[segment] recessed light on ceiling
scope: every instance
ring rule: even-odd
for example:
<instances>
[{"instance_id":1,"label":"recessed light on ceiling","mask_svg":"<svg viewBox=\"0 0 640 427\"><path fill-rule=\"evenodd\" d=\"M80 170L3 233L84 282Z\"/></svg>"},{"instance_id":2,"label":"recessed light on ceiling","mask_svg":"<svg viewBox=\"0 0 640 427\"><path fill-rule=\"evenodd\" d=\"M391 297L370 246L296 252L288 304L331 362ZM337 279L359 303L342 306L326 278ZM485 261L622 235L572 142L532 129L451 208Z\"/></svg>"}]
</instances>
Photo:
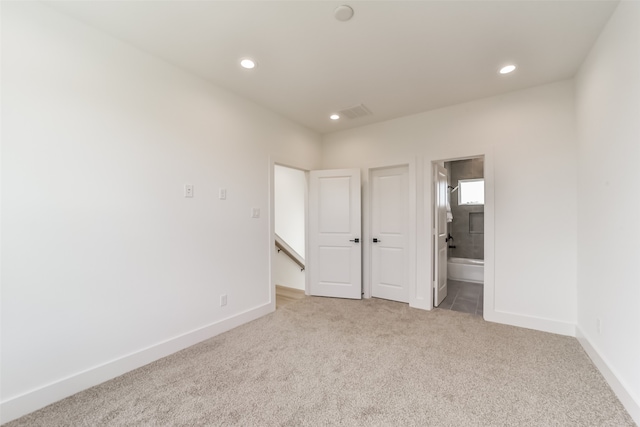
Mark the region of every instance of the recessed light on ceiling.
<instances>
[{"instance_id":1,"label":"recessed light on ceiling","mask_svg":"<svg viewBox=\"0 0 640 427\"><path fill-rule=\"evenodd\" d=\"M243 58L242 60L241 58L240 64L243 68L248 69L252 69L256 67L257 65L256 61L253 60L249 58Z\"/></svg>"},{"instance_id":2,"label":"recessed light on ceiling","mask_svg":"<svg viewBox=\"0 0 640 427\"><path fill-rule=\"evenodd\" d=\"M337 114L332 114L330 117L331 120L337 120L341 117Z\"/></svg>"},{"instance_id":3,"label":"recessed light on ceiling","mask_svg":"<svg viewBox=\"0 0 640 427\"><path fill-rule=\"evenodd\" d=\"M508 65L503 67L502 67L499 72L501 74L507 74L513 72L516 68L516 66L514 65Z\"/></svg>"}]
</instances>

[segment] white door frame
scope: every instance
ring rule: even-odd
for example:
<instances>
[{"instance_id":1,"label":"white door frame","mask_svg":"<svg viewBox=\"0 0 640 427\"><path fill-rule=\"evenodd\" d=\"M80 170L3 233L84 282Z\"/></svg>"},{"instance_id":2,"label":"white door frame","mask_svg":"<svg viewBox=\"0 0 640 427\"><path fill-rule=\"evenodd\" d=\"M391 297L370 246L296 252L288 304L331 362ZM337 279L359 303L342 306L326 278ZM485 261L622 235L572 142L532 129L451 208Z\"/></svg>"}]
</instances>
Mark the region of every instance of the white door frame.
<instances>
[{"instance_id":1,"label":"white door frame","mask_svg":"<svg viewBox=\"0 0 640 427\"><path fill-rule=\"evenodd\" d=\"M416 239L417 233L417 185L416 160L412 158L404 162L380 165L368 168L366 174L366 180L362 179L363 189L363 208L362 212L363 248L363 298L372 298L372 283L371 279L372 257L371 245L373 236L372 233L371 214L372 210L372 191L371 180L372 172L376 170L389 168L406 166L408 167L409 205L409 222L408 227L409 239L408 243L409 263L409 277L410 295L409 306L414 306L417 289L417 275L416 271L417 249Z\"/></svg>"},{"instance_id":2,"label":"white door frame","mask_svg":"<svg viewBox=\"0 0 640 427\"><path fill-rule=\"evenodd\" d=\"M269 244L268 248L269 260L269 302L272 311L275 311L276 301L276 284L274 278L274 264L277 253L274 242L275 242L275 165L303 171L305 174L305 198L304 202L305 220L305 295L310 295L310 283L311 279L308 267L310 250L309 241L309 178L311 169L293 163L282 159L270 156L269 159L269 217L268 221L269 225ZM362 211L362 234L367 233L364 227L364 218L366 213ZM366 192L361 191L361 202L362 206L366 206L364 200ZM410 180L412 176L411 172L416 169L410 166ZM361 185L363 185L362 178L362 168L357 168L361 170ZM364 264L365 260L363 252L362 263ZM412 258L415 266L415 254ZM368 286L363 281L363 288ZM363 241L364 236L361 237L361 245ZM415 241L415 236L410 237ZM413 188L410 183L410 191ZM370 286L369 288L369 299L370 297Z\"/></svg>"},{"instance_id":3,"label":"white door frame","mask_svg":"<svg viewBox=\"0 0 640 427\"><path fill-rule=\"evenodd\" d=\"M270 157L269 162L269 247L268 251L269 257L269 281L270 285L269 292L269 303L274 311L276 304L276 292L273 267L277 253L274 242L275 242L275 166L280 166L303 171L305 174L305 196L304 200L305 224L305 255L305 288L305 294L309 296L309 275L306 266L308 262L309 247L308 230L308 219L309 215L308 204L309 182L309 170L303 167L292 165L287 162L282 162Z\"/></svg>"},{"instance_id":4,"label":"white door frame","mask_svg":"<svg viewBox=\"0 0 640 427\"><path fill-rule=\"evenodd\" d=\"M495 231L494 224L495 210L494 187L494 163L493 150L487 149L476 153L461 154L454 156L440 156L426 157L424 161L424 208L425 232L423 236L427 238L425 248L425 260L429 266L425 281L429 282L428 291L424 296L429 310L433 308L433 268L434 252L432 240L434 200L435 195L434 186L434 164L444 162L469 159L471 158L484 157L485 202L484 209L484 252L485 256L484 271L484 286L483 317L487 320L495 320L495 282L494 235Z\"/></svg>"}]
</instances>

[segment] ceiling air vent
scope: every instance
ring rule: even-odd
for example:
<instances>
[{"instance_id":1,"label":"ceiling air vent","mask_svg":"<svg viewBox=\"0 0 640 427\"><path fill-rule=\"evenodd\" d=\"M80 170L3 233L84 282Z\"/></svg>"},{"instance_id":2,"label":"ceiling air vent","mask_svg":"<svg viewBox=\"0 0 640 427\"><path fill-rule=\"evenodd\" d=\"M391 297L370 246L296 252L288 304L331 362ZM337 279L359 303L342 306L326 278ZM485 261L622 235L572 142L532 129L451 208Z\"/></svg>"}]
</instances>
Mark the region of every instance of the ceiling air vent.
<instances>
[{"instance_id":1,"label":"ceiling air vent","mask_svg":"<svg viewBox=\"0 0 640 427\"><path fill-rule=\"evenodd\" d=\"M373 113L363 104L362 104L342 110L338 114L342 117L346 117L350 119L353 119L365 116L371 115Z\"/></svg>"}]
</instances>

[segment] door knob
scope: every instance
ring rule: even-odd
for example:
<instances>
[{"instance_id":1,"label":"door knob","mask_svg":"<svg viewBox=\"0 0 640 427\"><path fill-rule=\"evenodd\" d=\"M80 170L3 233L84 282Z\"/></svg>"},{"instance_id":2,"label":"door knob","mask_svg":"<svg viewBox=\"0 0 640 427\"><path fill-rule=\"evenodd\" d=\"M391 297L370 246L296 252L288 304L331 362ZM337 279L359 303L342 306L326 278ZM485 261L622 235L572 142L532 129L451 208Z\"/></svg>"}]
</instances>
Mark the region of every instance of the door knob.
<instances>
[{"instance_id":1,"label":"door knob","mask_svg":"<svg viewBox=\"0 0 640 427\"><path fill-rule=\"evenodd\" d=\"M377 238L373 238L373 242L376 243L378 243L382 241Z\"/></svg>"},{"instance_id":2,"label":"door knob","mask_svg":"<svg viewBox=\"0 0 640 427\"><path fill-rule=\"evenodd\" d=\"M348 240L351 242L359 243L360 241L360 239L358 238L356 238L352 240Z\"/></svg>"}]
</instances>

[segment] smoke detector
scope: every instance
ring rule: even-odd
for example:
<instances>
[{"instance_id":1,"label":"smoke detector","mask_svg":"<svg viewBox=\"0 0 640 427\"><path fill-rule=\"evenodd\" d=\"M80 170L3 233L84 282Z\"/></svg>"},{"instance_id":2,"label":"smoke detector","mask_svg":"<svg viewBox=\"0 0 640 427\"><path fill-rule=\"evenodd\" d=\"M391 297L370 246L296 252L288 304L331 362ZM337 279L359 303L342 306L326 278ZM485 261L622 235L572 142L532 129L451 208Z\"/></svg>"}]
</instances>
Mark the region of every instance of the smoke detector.
<instances>
[{"instance_id":1,"label":"smoke detector","mask_svg":"<svg viewBox=\"0 0 640 427\"><path fill-rule=\"evenodd\" d=\"M350 6L346 5L342 5L337 7L334 11L334 15L337 20L340 21L344 22L349 20L353 17L354 13L353 9Z\"/></svg>"}]
</instances>

